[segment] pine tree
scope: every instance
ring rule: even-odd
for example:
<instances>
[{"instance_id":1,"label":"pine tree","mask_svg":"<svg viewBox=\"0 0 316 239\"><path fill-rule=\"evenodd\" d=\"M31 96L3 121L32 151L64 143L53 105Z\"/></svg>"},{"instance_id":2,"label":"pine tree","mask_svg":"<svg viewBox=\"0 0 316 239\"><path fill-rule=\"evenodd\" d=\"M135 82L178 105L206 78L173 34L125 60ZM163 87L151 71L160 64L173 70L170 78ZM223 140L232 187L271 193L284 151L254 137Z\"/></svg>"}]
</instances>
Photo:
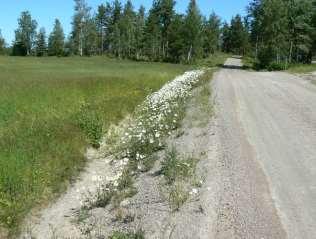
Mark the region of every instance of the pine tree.
<instances>
[{"instance_id":1,"label":"pine tree","mask_svg":"<svg viewBox=\"0 0 316 239\"><path fill-rule=\"evenodd\" d=\"M208 56L210 54L214 54L215 52L219 50L220 40L220 33L221 21L219 17L213 12L210 16L208 20L208 21L205 22L204 27L204 52L205 56Z\"/></svg>"},{"instance_id":2,"label":"pine tree","mask_svg":"<svg viewBox=\"0 0 316 239\"><path fill-rule=\"evenodd\" d=\"M184 60L184 56L186 53L184 47L185 43L184 38L184 16L182 15L176 14L173 20L170 25L170 31L168 39L169 39L168 55L168 59L166 60L176 63L178 63Z\"/></svg>"},{"instance_id":3,"label":"pine tree","mask_svg":"<svg viewBox=\"0 0 316 239\"><path fill-rule=\"evenodd\" d=\"M49 37L48 48L48 54L51 56L62 56L64 53L64 42L65 38L64 34L60 21L57 19L55 19L53 30L50 35Z\"/></svg>"},{"instance_id":4,"label":"pine tree","mask_svg":"<svg viewBox=\"0 0 316 239\"><path fill-rule=\"evenodd\" d=\"M230 32L230 41L229 39L231 51L236 54L243 55L246 53L248 44L248 40L247 31L245 26L240 15L236 15L231 21Z\"/></svg>"},{"instance_id":5,"label":"pine tree","mask_svg":"<svg viewBox=\"0 0 316 239\"><path fill-rule=\"evenodd\" d=\"M152 8L150 9L148 17L146 21L145 34L145 42L146 54L149 58L151 60L156 60L154 61L160 60L161 48L161 38L160 15L160 1L158 0L154 0L153 3Z\"/></svg>"},{"instance_id":6,"label":"pine tree","mask_svg":"<svg viewBox=\"0 0 316 239\"><path fill-rule=\"evenodd\" d=\"M316 0L314 0L313 3L312 12L314 13L312 19L312 24L313 30L312 35L313 43L312 50L312 54L315 58L316 56Z\"/></svg>"},{"instance_id":7,"label":"pine tree","mask_svg":"<svg viewBox=\"0 0 316 239\"><path fill-rule=\"evenodd\" d=\"M202 30L202 18L196 2L196 0L190 0L184 25L184 34L185 46L185 50L187 53L187 62L190 62L196 58L198 58L202 56L202 52L203 50L202 46L203 44L201 36Z\"/></svg>"},{"instance_id":8,"label":"pine tree","mask_svg":"<svg viewBox=\"0 0 316 239\"><path fill-rule=\"evenodd\" d=\"M20 17L18 20L18 28L15 32L14 50L13 53L19 55L32 55L35 44L37 23L36 21L32 19L31 14L27 11L24 12L22 12Z\"/></svg>"},{"instance_id":9,"label":"pine tree","mask_svg":"<svg viewBox=\"0 0 316 239\"><path fill-rule=\"evenodd\" d=\"M111 53L120 58L121 56L122 51L121 32L121 27L122 7L120 1L116 0L113 2L111 19L109 29L109 34L110 41L109 48Z\"/></svg>"},{"instance_id":10,"label":"pine tree","mask_svg":"<svg viewBox=\"0 0 316 239\"><path fill-rule=\"evenodd\" d=\"M312 23L313 17L313 12L309 10L313 8L312 2L309 0L303 0L299 1L293 0L289 0L288 4L289 12L289 20L290 42L290 52L289 59L290 63L293 59L296 62L310 62L312 57L313 31Z\"/></svg>"},{"instance_id":11,"label":"pine tree","mask_svg":"<svg viewBox=\"0 0 316 239\"><path fill-rule=\"evenodd\" d=\"M221 47L222 51L227 53L231 52L231 33L229 24L226 22L225 22L221 30L222 34L221 39Z\"/></svg>"},{"instance_id":12,"label":"pine tree","mask_svg":"<svg viewBox=\"0 0 316 239\"><path fill-rule=\"evenodd\" d=\"M139 10L136 17L136 21L135 36L136 60L140 60L144 53L144 42L145 36L144 38L145 28L145 9L142 5L139 9Z\"/></svg>"},{"instance_id":13,"label":"pine tree","mask_svg":"<svg viewBox=\"0 0 316 239\"><path fill-rule=\"evenodd\" d=\"M6 46L4 38L2 37L1 28L0 31L0 55L3 55L5 52L5 48Z\"/></svg>"},{"instance_id":14,"label":"pine tree","mask_svg":"<svg viewBox=\"0 0 316 239\"><path fill-rule=\"evenodd\" d=\"M174 17L175 13L174 11L175 1L173 0L161 0L160 5L160 20L161 30L162 38L161 36L162 44L162 58L164 59L168 58L168 54L167 56L169 45L169 36L171 32L170 26Z\"/></svg>"},{"instance_id":15,"label":"pine tree","mask_svg":"<svg viewBox=\"0 0 316 239\"><path fill-rule=\"evenodd\" d=\"M136 15L133 9L132 1L128 0L124 7L123 13L121 18L120 20L120 24L121 30L120 28L121 35L122 51L123 57L131 58L135 55L136 49L135 51L136 44L135 40L136 22Z\"/></svg>"},{"instance_id":16,"label":"pine tree","mask_svg":"<svg viewBox=\"0 0 316 239\"><path fill-rule=\"evenodd\" d=\"M38 33L37 35L36 44L36 55L40 57L46 55L47 51L46 37L46 33L45 28L41 28Z\"/></svg>"},{"instance_id":17,"label":"pine tree","mask_svg":"<svg viewBox=\"0 0 316 239\"><path fill-rule=\"evenodd\" d=\"M99 53L102 54L104 53L105 40L106 22L106 12L107 10L105 5L104 4L100 4L102 5L98 6L98 9L96 17L96 22L98 34L98 39Z\"/></svg>"}]
</instances>

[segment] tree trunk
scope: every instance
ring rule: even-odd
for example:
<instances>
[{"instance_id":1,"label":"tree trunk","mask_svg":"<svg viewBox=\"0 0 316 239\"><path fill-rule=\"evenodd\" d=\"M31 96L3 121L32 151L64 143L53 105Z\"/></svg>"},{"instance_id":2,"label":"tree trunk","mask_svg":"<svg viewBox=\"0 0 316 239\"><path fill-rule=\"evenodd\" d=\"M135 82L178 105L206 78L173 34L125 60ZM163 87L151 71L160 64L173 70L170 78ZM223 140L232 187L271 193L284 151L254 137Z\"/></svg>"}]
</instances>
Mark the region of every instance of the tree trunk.
<instances>
[{"instance_id":1,"label":"tree trunk","mask_svg":"<svg viewBox=\"0 0 316 239\"><path fill-rule=\"evenodd\" d=\"M291 41L290 48L289 62L291 65L292 61L292 57L293 47L293 41Z\"/></svg>"},{"instance_id":2,"label":"tree trunk","mask_svg":"<svg viewBox=\"0 0 316 239\"><path fill-rule=\"evenodd\" d=\"M192 54L192 50L193 46L191 44L190 49L188 53L187 59L188 63L191 59Z\"/></svg>"}]
</instances>

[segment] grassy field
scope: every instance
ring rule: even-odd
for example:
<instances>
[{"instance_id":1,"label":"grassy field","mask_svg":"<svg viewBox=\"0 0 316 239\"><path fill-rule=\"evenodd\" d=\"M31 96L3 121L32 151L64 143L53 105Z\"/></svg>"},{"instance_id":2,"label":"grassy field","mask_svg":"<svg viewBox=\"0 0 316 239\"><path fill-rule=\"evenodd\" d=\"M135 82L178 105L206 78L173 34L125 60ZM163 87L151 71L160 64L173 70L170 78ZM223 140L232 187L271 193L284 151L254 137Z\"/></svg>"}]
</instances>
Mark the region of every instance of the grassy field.
<instances>
[{"instance_id":1,"label":"grassy field","mask_svg":"<svg viewBox=\"0 0 316 239\"><path fill-rule=\"evenodd\" d=\"M99 139L106 131L110 124L117 123L150 93L158 89L169 80L186 70L189 66L154 63L139 63L127 61L121 61L99 57L87 58L34 58L0 57L0 226L12 229L16 228L20 221L32 207L44 203L65 189L68 183L80 170L85 162L84 153L88 144L97 146Z\"/></svg>"}]
</instances>

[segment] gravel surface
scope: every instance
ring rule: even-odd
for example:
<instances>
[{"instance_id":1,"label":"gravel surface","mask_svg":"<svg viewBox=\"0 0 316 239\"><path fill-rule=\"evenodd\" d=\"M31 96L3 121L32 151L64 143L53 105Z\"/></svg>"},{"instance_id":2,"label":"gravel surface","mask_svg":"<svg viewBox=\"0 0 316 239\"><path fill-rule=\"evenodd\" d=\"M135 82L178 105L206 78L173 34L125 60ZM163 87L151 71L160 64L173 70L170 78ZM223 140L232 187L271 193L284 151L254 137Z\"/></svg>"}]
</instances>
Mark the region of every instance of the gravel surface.
<instances>
[{"instance_id":1,"label":"gravel surface","mask_svg":"<svg viewBox=\"0 0 316 239\"><path fill-rule=\"evenodd\" d=\"M226 69L221 70L215 78L215 85L218 107L218 128L222 147L220 151L222 160L223 190L219 213L217 238L316 238L316 87L308 82L290 74L275 72L249 72L238 69L241 64L240 59L228 59L226 63Z\"/></svg>"}]
</instances>

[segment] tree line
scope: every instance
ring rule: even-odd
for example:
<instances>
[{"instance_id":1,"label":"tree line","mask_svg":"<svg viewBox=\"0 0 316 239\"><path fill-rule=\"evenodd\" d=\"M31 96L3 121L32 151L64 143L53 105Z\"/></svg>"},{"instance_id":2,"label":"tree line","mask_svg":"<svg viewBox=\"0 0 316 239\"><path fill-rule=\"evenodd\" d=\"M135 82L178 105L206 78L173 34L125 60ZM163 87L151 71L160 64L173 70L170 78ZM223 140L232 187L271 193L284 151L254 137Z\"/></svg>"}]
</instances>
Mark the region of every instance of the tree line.
<instances>
[{"instance_id":1,"label":"tree line","mask_svg":"<svg viewBox=\"0 0 316 239\"><path fill-rule=\"evenodd\" d=\"M230 24L224 23L222 30L222 47L223 51L230 52L242 55L249 55L256 59L256 63L258 68L285 69L291 64L300 63L311 63L312 57L316 55L316 0L253 0L249 5L247 9L248 13L246 17L242 18L238 15L232 19Z\"/></svg>"},{"instance_id":2,"label":"tree line","mask_svg":"<svg viewBox=\"0 0 316 239\"><path fill-rule=\"evenodd\" d=\"M153 0L152 6L147 12L142 5L136 12L130 0L123 5L119 0L108 1L98 6L94 13L84 0L74 0L75 6L72 21L72 31L66 39L60 20L56 19L51 33L47 36L44 28L37 29L38 25L29 12L22 12L18 22L18 28L15 32L15 37L11 53L13 55L59 56L78 55L82 56L99 55L109 55L121 58L140 60L174 62L192 62L200 58L206 57L219 50L240 55L249 55L256 59L256 63L259 67L266 68L272 67L283 68L293 63L310 63L316 52L316 0L253 0L247 8L248 14L244 17L237 15L233 17L230 23L222 22L219 16L213 13L208 17L202 16L195 0L190 0L188 7L184 15L175 12L175 0ZM0 31L0 54L5 51L5 44Z\"/></svg>"},{"instance_id":3,"label":"tree line","mask_svg":"<svg viewBox=\"0 0 316 239\"><path fill-rule=\"evenodd\" d=\"M289 64L294 63L310 63L316 50L316 0L253 0L253 1L248 8L250 26L250 41L253 47L253 54L258 60L259 64L264 67L273 64L280 65L285 67Z\"/></svg>"},{"instance_id":4,"label":"tree line","mask_svg":"<svg viewBox=\"0 0 316 239\"><path fill-rule=\"evenodd\" d=\"M147 12L142 5L136 12L130 0L123 5L119 0L100 4L93 15L92 10L87 4L85 0L74 0L75 6L72 21L72 30L70 35L66 38L59 20L55 19L54 28L47 38L44 27L37 30L38 24L28 11L22 12L18 22L18 28L15 32L15 38L12 48L12 55L57 56L77 55L84 56L108 54L120 58L140 60L175 62L190 62L220 50L221 19L213 12L208 18L202 16L195 0L190 0L187 10L185 14L179 14L175 12L175 0L154 0L151 9Z\"/></svg>"}]
</instances>

